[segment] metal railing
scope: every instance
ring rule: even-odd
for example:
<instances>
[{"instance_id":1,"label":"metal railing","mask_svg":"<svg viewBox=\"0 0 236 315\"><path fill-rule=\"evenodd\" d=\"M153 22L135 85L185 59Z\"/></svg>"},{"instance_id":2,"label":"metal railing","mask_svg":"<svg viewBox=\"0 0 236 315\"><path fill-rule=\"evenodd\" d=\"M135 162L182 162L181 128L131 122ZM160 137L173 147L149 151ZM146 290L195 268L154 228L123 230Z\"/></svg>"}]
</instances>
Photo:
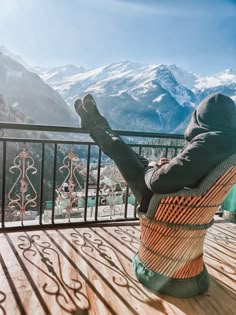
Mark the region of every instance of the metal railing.
<instances>
[{"instance_id":1,"label":"metal railing","mask_svg":"<svg viewBox=\"0 0 236 315\"><path fill-rule=\"evenodd\" d=\"M72 225L87 225L107 222L137 220L136 212L137 204L134 196L114 164L89 137L86 131L80 128L68 127L35 125L0 123L2 134L0 141L1 148L0 161L0 182L1 186L0 197L0 231L10 230L61 227ZM116 131L136 152L143 155L148 159L157 159L161 157L173 158L183 146L184 140L183 135L122 131Z\"/></svg>"}]
</instances>

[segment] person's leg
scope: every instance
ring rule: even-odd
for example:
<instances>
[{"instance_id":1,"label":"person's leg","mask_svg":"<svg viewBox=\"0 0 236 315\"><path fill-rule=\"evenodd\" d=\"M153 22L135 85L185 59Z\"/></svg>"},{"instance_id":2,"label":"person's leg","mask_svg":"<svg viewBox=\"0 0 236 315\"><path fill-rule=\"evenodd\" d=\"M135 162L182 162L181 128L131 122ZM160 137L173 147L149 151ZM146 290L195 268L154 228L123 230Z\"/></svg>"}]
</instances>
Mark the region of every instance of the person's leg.
<instances>
[{"instance_id":1,"label":"person's leg","mask_svg":"<svg viewBox=\"0 0 236 315\"><path fill-rule=\"evenodd\" d=\"M114 161L122 175L131 189L140 204L140 210L146 213L149 202L153 194L147 187L144 180L144 170L147 165L148 161L144 158L140 156L135 152L115 133L111 129L106 119L102 116L101 116L91 95L87 95L84 99L83 104L80 99L75 102L75 108L81 119L82 126L88 130L95 143L99 145L102 150Z\"/></svg>"}]
</instances>

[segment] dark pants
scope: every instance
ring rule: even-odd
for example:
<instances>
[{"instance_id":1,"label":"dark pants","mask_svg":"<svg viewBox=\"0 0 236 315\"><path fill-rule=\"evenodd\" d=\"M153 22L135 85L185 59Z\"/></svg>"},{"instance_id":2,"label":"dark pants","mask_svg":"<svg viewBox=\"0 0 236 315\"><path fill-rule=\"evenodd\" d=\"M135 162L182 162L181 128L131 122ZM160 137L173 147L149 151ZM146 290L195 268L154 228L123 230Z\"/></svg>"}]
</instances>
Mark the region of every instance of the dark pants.
<instances>
[{"instance_id":1,"label":"dark pants","mask_svg":"<svg viewBox=\"0 0 236 315\"><path fill-rule=\"evenodd\" d=\"M149 161L140 156L134 151L115 133L109 128L103 128L99 126L95 126L90 133L91 137L94 139L95 143L99 145L104 152L114 161L117 167L135 196L137 200L140 204L140 211L145 212L147 211L150 200L153 194L147 187L145 183L144 177L145 173L145 169Z\"/></svg>"}]
</instances>

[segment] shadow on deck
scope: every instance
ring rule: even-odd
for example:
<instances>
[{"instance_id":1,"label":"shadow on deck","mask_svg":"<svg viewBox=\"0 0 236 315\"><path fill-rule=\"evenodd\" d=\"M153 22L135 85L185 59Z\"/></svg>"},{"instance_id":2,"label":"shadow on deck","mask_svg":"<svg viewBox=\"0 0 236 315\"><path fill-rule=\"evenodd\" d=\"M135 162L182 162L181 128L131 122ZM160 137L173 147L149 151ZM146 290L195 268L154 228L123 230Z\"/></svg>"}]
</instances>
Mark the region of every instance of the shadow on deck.
<instances>
[{"instance_id":1,"label":"shadow on deck","mask_svg":"<svg viewBox=\"0 0 236 315\"><path fill-rule=\"evenodd\" d=\"M134 278L131 268L131 261L139 246L139 226L137 223L122 225L109 226L22 232L0 234L0 314L93 314L125 314L173 314L202 315L206 314L233 315L236 309L236 225L229 223L216 223L208 232L205 245L205 260L211 279L209 292L205 295L189 299L177 299L161 295L156 295L148 291Z\"/></svg>"}]
</instances>

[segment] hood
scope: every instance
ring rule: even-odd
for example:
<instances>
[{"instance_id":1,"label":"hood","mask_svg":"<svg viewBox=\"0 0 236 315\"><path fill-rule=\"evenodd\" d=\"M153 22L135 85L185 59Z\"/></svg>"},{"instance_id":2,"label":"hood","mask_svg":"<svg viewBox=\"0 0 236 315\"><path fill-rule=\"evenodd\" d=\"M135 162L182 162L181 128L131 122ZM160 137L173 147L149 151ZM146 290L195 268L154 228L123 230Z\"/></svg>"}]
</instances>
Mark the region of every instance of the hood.
<instances>
[{"instance_id":1,"label":"hood","mask_svg":"<svg viewBox=\"0 0 236 315\"><path fill-rule=\"evenodd\" d=\"M236 134L236 106L234 102L230 97L217 93L208 96L201 102L197 108L193 113L189 124L185 132L185 137L187 141L191 141L193 138L199 134L208 132L217 131L227 132Z\"/></svg>"}]
</instances>

